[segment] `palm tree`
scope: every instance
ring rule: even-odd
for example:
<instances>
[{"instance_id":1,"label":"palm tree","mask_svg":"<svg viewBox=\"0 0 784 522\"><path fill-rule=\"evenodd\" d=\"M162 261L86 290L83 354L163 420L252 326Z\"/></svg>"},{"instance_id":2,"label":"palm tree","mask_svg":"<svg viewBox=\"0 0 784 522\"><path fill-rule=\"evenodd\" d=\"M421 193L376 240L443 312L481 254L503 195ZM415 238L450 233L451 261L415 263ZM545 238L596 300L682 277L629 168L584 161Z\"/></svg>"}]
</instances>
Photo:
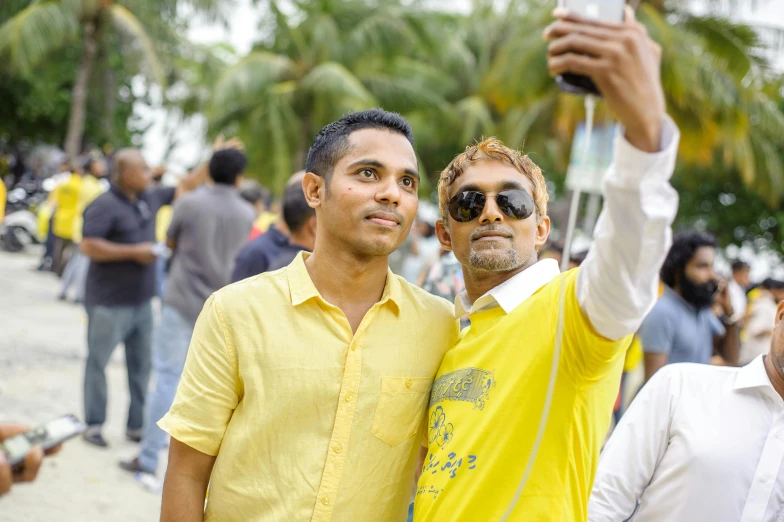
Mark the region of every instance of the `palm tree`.
<instances>
[{"instance_id":1,"label":"palm tree","mask_svg":"<svg viewBox=\"0 0 784 522\"><path fill-rule=\"evenodd\" d=\"M84 130L89 81L97 59L108 57L107 48L118 38L130 57L137 55L142 65L141 70L148 79L161 85L166 83L165 71L151 35L166 29L165 22L172 19L178 8L177 0L137 2L117 0L42 0L28 1L12 0L12 4L25 5L0 27L0 56L4 57L11 71L27 74L55 51L72 42L81 40L82 50L72 89L71 108L64 148L69 158L74 158L80 151ZM217 2L208 0L193 0L182 4L189 4L195 9L213 15L217 14ZM149 15L143 18L149 23L143 24L136 13ZM105 85L112 87L109 77ZM113 99L114 93L106 99Z\"/></svg>"},{"instance_id":2,"label":"palm tree","mask_svg":"<svg viewBox=\"0 0 784 522\"><path fill-rule=\"evenodd\" d=\"M225 71L213 89L209 120L212 131L238 132L253 146L249 148L251 165L264 170L263 178L279 189L294 169L303 167L307 149L314 136L322 126L348 112L378 106L403 112L426 108L440 108L445 111L447 106L443 96L446 86L433 79L434 70L417 59L418 36L407 10L395 1L374 3L360 0L316 0L309 2L296 2L297 12L293 17L285 15L274 0L269 2L270 18L269 37L257 45L252 52Z\"/></svg>"}]
</instances>

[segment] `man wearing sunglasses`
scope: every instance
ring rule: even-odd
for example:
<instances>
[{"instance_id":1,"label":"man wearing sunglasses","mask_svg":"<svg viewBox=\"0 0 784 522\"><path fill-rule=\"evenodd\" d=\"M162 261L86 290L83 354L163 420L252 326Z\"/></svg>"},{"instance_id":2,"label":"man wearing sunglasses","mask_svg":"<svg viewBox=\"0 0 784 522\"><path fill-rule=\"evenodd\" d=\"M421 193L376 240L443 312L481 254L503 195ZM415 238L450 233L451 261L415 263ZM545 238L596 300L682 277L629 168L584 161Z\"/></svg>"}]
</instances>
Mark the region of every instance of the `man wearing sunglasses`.
<instances>
[{"instance_id":1,"label":"man wearing sunglasses","mask_svg":"<svg viewBox=\"0 0 784 522\"><path fill-rule=\"evenodd\" d=\"M556 261L536 259L550 232L547 189L541 170L528 157L492 138L467 148L443 170L439 184L440 220L436 230L443 247L454 252L463 267L466 290L456 301L456 315L470 314L471 325L445 357L432 387L428 427L429 450L418 485L415 504L415 521L491 520L540 521L586 521L588 497L618 389L625 351L634 333L656 300L658 271L671 242L671 225L677 210L677 195L669 183L677 154L678 130L665 113L659 70L659 50L629 12L623 25L580 21L565 14L545 32L551 42L548 59L551 74L570 72L591 76L623 126L616 139L614 165L606 181L604 207L595 232L595 242L581 268L560 275Z\"/></svg>"}]
</instances>

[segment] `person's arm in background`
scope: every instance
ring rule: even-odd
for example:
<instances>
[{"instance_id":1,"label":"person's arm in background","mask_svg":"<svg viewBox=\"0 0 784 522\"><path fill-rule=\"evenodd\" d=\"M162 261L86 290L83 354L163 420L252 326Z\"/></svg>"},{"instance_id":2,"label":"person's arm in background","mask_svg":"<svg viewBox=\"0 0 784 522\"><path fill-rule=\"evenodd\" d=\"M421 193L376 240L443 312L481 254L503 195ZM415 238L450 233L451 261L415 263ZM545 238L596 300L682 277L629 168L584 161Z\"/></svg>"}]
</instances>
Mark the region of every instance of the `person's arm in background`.
<instances>
[{"instance_id":1,"label":"person's arm in background","mask_svg":"<svg viewBox=\"0 0 784 522\"><path fill-rule=\"evenodd\" d=\"M88 206L84 212L82 240L80 250L93 261L100 262L110 262L131 261L141 264L148 264L155 260L152 243L146 243L128 244L112 242L108 240L113 224L112 214L106 206L111 203L98 199Z\"/></svg>"},{"instance_id":2,"label":"person's arm in background","mask_svg":"<svg viewBox=\"0 0 784 522\"><path fill-rule=\"evenodd\" d=\"M181 179L177 187L174 195L174 199L178 198L182 194L193 190L205 183L209 176L209 161L200 164ZM226 149L236 149L244 152L244 144L239 138L232 138L225 141L223 136L219 135L216 139L213 145L213 152Z\"/></svg>"},{"instance_id":3,"label":"person's arm in background","mask_svg":"<svg viewBox=\"0 0 784 522\"><path fill-rule=\"evenodd\" d=\"M588 507L588 522L617 522L628 520L636 509L637 503L644 493L667 449L670 435L673 381L674 371L671 367L660 372L644 386L618 424L602 452Z\"/></svg>"},{"instance_id":4,"label":"person's arm in background","mask_svg":"<svg viewBox=\"0 0 784 522\"><path fill-rule=\"evenodd\" d=\"M218 294L213 294L207 301L196 323L184 369L173 405L158 425L172 437L169 460L164 483L161 522L189 522L202 520L205 497L213 466L231 418L243 392L233 344L227 343L222 323L227 320L220 309Z\"/></svg>"},{"instance_id":5,"label":"person's arm in background","mask_svg":"<svg viewBox=\"0 0 784 522\"><path fill-rule=\"evenodd\" d=\"M654 374L667 364L672 348L676 325L675 321L664 302L656 306L644 320L638 333L644 352L645 382L647 382Z\"/></svg>"},{"instance_id":6,"label":"person's arm in background","mask_svg":"<svg viewBox=\"0 0 784 522\"><path fill-rule=\"evenodd\" d=\"M725 281L721 281L720 290L716 298L716 303L720 308L726 322L719 321L715 316L710 317L713 321L714 341L714 350L723 360L725 364L732 366L737 366L739 362L740 352L740 319L733 319L734 311L728 286Z\"/></svg>"},{"instance_id":7,"label":"person's arm in background","mask_svg":"<svg viewBox=\"0 0 784 522\"><path fill-rule=\"evenodd\" d=\"M633 11L627 8L625 22L617 25L562 16L546 30L546 37L551 40L548 59L550 74L555 75L567 72L584 74L592 78L602 92L610 111L616 115L624 128L616 135L613 166L604 184L604 205L594 233L594 242L577 275L576 293L579 304L597 333L610 341L619 340L636 332L645 316L656 303L659 271L672 241L671 226L677 213L678 195L669 182L674 170L679 140L678 128L665 113L664 98L660 77L660 49L647 35L643 26L635 21ZM613 353L584 353L595 368L617 354ZM617 350L618 344L604 343L606 347Z\"/></svg>"}]
</instances>

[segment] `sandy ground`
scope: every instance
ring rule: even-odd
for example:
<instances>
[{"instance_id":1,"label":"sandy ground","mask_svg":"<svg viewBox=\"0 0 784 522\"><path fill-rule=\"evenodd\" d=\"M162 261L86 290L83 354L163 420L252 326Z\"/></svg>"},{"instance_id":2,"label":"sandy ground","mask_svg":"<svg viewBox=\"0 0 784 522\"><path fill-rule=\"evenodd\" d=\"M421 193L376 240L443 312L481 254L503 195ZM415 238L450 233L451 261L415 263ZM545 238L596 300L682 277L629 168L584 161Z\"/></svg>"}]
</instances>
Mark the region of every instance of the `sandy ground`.
<instances>
[{"instance_id":1,"label":"sandy ground","mask_svg":"<svg viewBox=\"0 0 784 522\"><path fill-rule=\"evenodd\" d=\"M86 353L86 314L82 306L56 301L58 282L54 274L34 272L40 254L36 251L24 254L0 253L0 422L19 422L32 425L44 423L69 412L83 418L82 393L83 364ZM128 403L127 380L122 347L117 348L107 370L109 385L109 409L104 434L111 446L107 449L94 448L78 438L68 442L59 455L47 459L35 483L15 486L10 494L0 498L0 522L31 522L158 521L161 496L143 490L128 473L118 468L117 461L136 455L137 445L125 440L124 434ZM161 464L165 467L165 454Z\"/></svg>"}]
</instances>

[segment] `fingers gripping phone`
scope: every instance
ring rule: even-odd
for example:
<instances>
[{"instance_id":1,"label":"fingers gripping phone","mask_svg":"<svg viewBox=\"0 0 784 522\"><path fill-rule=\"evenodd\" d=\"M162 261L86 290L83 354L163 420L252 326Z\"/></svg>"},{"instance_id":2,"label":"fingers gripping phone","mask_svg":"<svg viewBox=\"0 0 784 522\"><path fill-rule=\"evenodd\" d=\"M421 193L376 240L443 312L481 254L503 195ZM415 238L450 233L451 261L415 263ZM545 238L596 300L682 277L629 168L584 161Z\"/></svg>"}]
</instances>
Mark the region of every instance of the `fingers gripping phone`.
<instances>
[{"instance_id":1,"label":"fingers gripping phone","mask_svg":"<svg viewBox=\"0 0 784 522\"><path fill-rule=\"evenodd\" d=\"M86 425L72 415L66 415L48 423L0 442L0 450L4 451L9 464L14 468L20 465L33 447L39 446L45 451L49 450L70 439L86 431Z\"/></svg>"},{"instance_id":2,"label":"fingers gripping phone","mask_svg":"<svg viewBox=\"0 0 784 522\"><path fill-rule=\"evenodd\" d=\"M587 19L609 22L622 22L624 17L625 0L558 0L558 6ZM556 82L563 91L574 94L602 96L595 84L588 76L567 73L556 77Z\"/></svg>"}]
</instances>

